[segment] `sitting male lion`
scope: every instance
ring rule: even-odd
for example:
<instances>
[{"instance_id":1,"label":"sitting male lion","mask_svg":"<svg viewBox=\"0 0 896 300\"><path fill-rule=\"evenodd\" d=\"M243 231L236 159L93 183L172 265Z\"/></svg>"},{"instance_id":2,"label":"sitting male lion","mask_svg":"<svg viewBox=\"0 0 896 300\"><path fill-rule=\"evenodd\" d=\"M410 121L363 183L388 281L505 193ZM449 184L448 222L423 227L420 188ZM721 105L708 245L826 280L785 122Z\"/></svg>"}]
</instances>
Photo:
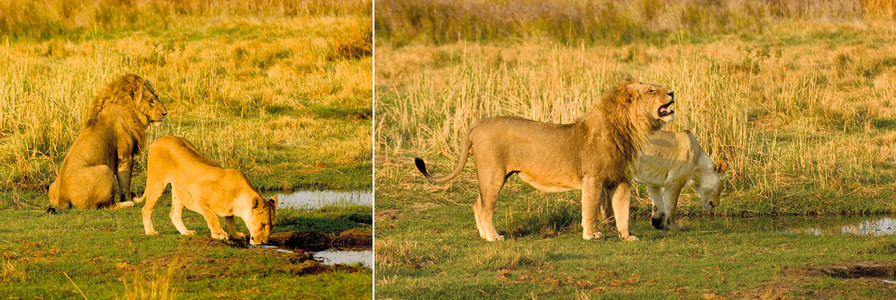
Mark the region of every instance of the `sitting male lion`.
<instances>
[{"instance_id":1,"label":"sitting male lion","mask_svg":"<svg viewBox=\"0 0 896 300\"><path fill-rule=\"evenodd\" d=\"M133 156L139 153L145 143L145 131L150 123L160 123L168 112L159 100L152 83L134 74L127 74L104 86L97 94L92 102L86 127L73 143L63 162L56 180L49 186L50 213L57 208L68 208L72 206L84 209L101 208L116 208L133 206L130 188L131 173L133 165ZM116 204L114 200L113 185L117 183L120 202Z\"/></svg>"},{"instance_id":2,"label":"sitting male lion","mask_svg":"<svg viewBox=\"0 0 896 300\"><path fill-rule=\"evenodd\" d=\"M182 220L182 212L185 207L201 214L205 218L213 238L225 240L231 237L245 237L236 231L233 216L239 216L245 223L250 232L250 244L255 245L268 243L274 220L277 197L266 201L239 171L231 169L223 169L200 154L192 144L182 138L171 136L165 136L156 140L148 147L147 180L145 192L136 202L141 202L145 199L146 203L142 210L143 222L146 235L157 235L152 223L151 216L154 207L168 184L171 184L172 207L170 217L177 230L184 235L192 235L196 232L186 229ZM226 232L220 227L219 216L225 217L228 227Z\"/></svg>"},{"instance_id":3,"label":"sitting male lion","mask_svg":"<svg viewBox=\"0 0 896 300\"><path fill-rule=\"evenodd\" d=\"M639 170L634 180L647 185L650 197L653 201L652 224L656 229L667 228L677 230L684 229L684 226L675 223L675 214L680 193L682 189L688 182L694 181L703 209L711 209L718 206L720 194L723 186L724 175L727 169L727 162L721 160L715 163L700 145L694 136L689 131L673 132L660 130L651 135L640 157Z\"/></svg>"},{"instance_id":4,"label":"sitting male lion","mask_svg":"<svg viewBox=\"0 0 896 300\"><path fill-rule=\"evenodd\" d=\"M497 234L492 219L497 196L508 176L517 172L521 179L538 189L547 192L556 192L574 189L582 189L582 223L584 239L602 238L603 234L596 230L595 220L602 195L611 195L619 234L623 240L638 240L628 230L631 179L633 174L633 164L650 134L674 119L674 111L669 107L674 103L673 90L629 79L619 83L593 105L582 119L572 124L549 124L516 117L499 117L483 119L473 124L461 148L460 159L451 173L443 177L430 177L421 158L414 159L418 170L432 182L444 182L455 178L462 170L469 154L475 154L480 193L474 208L476 223L481 237L489 241L503 240L503 236Z\"/></svg>"}]
</instances>

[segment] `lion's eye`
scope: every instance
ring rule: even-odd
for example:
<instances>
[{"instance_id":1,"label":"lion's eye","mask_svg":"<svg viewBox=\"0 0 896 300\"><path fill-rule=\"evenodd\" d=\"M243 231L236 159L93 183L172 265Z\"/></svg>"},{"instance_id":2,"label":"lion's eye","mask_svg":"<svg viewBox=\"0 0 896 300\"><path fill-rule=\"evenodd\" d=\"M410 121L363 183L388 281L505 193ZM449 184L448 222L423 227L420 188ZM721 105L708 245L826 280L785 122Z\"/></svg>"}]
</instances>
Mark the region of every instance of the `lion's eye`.
<instances>
[{"instance_id":1,"label":"lion's eye","mask_svg":"<svg viewBox=\"0 0 896 300\"><path fill-rule=\"evenodd\" d=\"M655 92L656 91L652 89L648 91L648 93L652 93L651 94Z\"/></svg>"},{"instance_id":2,"label":"lion's eye","mask_svg":"<svg viewBox=\"0 0 896 300\"><path fill-rule=\"evenodd\" d=\"M153 104L154 102L155 101L151 99L147 102L150 104Z\"/></svg>"}]
</instances>

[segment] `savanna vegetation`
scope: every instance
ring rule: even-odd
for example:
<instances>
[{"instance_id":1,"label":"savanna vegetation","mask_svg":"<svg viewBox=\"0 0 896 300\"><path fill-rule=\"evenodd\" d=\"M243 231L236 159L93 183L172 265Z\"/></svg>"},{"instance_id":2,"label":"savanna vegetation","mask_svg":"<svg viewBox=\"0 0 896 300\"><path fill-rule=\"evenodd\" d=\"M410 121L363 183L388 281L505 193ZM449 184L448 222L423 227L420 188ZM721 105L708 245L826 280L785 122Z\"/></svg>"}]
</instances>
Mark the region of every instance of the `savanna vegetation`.
<instances>
[{"instance_id":1,"label":"savanna vegetation","mask_svg":"<svg viewBox=\"0 0 896 300\"><path fill-rule=\"evenodd\" d=\"M372 42L372 1L228 1L30 1L4 0L0 2L0 197L0 251L3 255L0 273L0 294L11 297L34 298L178 298L237 297L260 298L369 298L371 294L371 269L358 266L323 266L300 254L281 253L270 249L248 249L210 239L203 217L186 211L185 223L198 234L189 238L176 234L167 216L169 196L163 196L155 216L160 236L143 236L139 207L112 211L62 211L57 215L46 215L47 187L54 180L67 150L84 126L90 102L100 87L123 74L134 73L152 81L169 113L163 125L149 128L148 141L167 134L188 138L203 154L223 167L241 170L258 189L266 190L323 189L371 189ZM371 207L331 207L314 212L278 209L275 233L312 231L325 235L372 230ZM145 183L145 155L138 157L131 189L140 194Z\"/></svg>"},{"instance_id":2,"label":"savanna vegetation","mask_svg":"<svg viewBox=\"0 0 896 300\"><path fill-rule=\"evenodd\" d=\"M136 73L152 81L169 111L165 125L150 129L150 140L163 135L177 135L192 141L204 154L224 167L242 169L258 188L267 189L319 188L364 189L370 188L371 158L371 10L369 1L112 1L73 2L69 1L4 1L0 7L0 69L0 142L0 159L5 162L0 169L0 183L6 188L46 188L52 180L67 150L83 126L91 99L102 85L125 73Z\"/></svg>"},{"instance_id":3,"label":"savanna vegetation","mask_svg":"<svg viewBox=\"0 0 896 300\"><path fill-rule=\"evenodd\" d=\"M896 85L894 1L477 1L377 0L376 6L377 295L396 298L441 295L466 290L468 296L531 297L562 295L581 298L608 296L729 296L770 284L784 276L783 269L804 264L822 265L893 259L874 247L892 247L892 237L813 236L764 232L764 228L713 227L718 217L740 217L806 215L821 217L800 220L816 222L834 215L893 214L896 210L896 125ZM639 243L580 241L580 194L573 192L550 194L540 192L512 177L498 198L496 229L514 239L489 245L477 236L471 208L478 191L472 162L454 183L441 186L426 183L413 166L412 157L426 157L432 174L448 173L458 157L457 146L474 120L491 116L514 115L551 123L572 123L614 83L629 76L675 89L677 119L667 130L690 129L713 158L730 162L721 207L710 213L701 210L694 191L686 189L679 206L693 230L685 233L654 231L646 220L651 206L643 187L633 196L634 232L645 240ZM844 290L857 283L807 275L783 295L805 295ZM892 295L892 287L876 284L856 296L881 297ZM692 262L687 257L692 246L709 252ZM805 256L780 255L780 247L793 247ZM629 280L632 275L638 285L612 284L611 280ZM702 277L706 267L719 268L717 275ZM645 275L662 284L644 286ZM607 268L628 274L607 277ZM613 236L614 227L605 225L603 231Z\"/></svg>"}]
</instances>

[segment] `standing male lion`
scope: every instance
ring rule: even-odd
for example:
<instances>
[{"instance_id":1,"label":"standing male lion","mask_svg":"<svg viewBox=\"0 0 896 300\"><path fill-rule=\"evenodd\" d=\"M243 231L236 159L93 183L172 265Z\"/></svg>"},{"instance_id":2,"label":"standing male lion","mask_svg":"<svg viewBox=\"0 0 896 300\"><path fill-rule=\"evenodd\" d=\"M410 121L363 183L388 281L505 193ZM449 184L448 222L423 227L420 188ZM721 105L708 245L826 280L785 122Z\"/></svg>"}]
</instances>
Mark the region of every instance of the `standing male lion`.
<instances>
[{"instance_id":1,"label":"standing male lion","mask_svg":"<svg viewBox=\"0 0 896 300\"><path fill-rule=\"evenodd\" d=\"M50 209L76 207L84 209L103 208L115 208L133 206L130 186L133 156L139 153L145 143L145 131L149 124L161 122L167 112L164 106L160 101L151 82L132 74L127 74L104 86L92 101L88 119L84 130L73 143L62 164L56 180L50 186L49 191ZM113 185L117 182L120 203L115 203Z\"/></svg>"},{"instance_id":2,"label":"standing male lion","mask_svg":"<svg viewBox=\"0 0 896 300\"><path fill-rule=\"evenodd\" d=\"M674 118L674 111L669 107L674 103L673 90L630 79L617 84L601 99L594 103L585 116L574 124L549 124L516 117L498 117L483 119L473 124L461 147L460 159L452 172L444 177L430 177L421 158L414 159L418 170L432 182L443 182L453 179L462 171L469 154L474 154L481 194L473 207L479 235L488 241L503 240L503 236L497 234L492 219L497 196L508 176L517 172L521 179L538 189L547 192L558 192L573 189L582 189L582 223L584 239L602 238L603 234L597 231L595 224L601 197L606 193L612 196L612 205L620 238L627 240L638 240L629 232L628 225L631 191L631 180L634 174L633 165L649 135Z\"/></svg>"}]
</instances>

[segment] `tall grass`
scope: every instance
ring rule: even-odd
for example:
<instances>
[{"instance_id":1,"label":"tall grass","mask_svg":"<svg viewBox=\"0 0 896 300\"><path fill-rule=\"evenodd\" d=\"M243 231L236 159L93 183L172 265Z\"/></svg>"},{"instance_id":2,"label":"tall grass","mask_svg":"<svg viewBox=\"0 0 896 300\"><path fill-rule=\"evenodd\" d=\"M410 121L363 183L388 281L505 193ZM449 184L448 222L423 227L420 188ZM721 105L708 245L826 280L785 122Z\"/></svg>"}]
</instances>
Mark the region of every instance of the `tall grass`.
<instances>
[{"instance_id":1,"label":"tall grass","mask_svg":"<svg viewBox=\"0 0 896 300\"><path fill-rule=\"evenodd\" d=\"M191 0L184 1L174 0L151 1L147 0L102 0L80 1L50 0L46 1L4 0L0 3L0 35L15 38L43 39L55 36L69 36L90 33L126 30L155 30L160 27L165 30L169 24L183 18L220 18L224 19L237 15L254 15L259 17L336 16L356 15L369 16L371 11L371 0L356 0L336 1L314 0L295 1L287 0L215 0L211 1Z\"/></svg>"},{"instance_id":2,"label":"tall grass","mask_svg":"<svg viewBox=\"0 0 896 300\"><path fill-rule=\"evenodd\" d=\"M0 161L0 185L7 187L43 188L53 180L66 152L83 127L89 103L99 88L124 73L136 73L154 82L169 115L161 127L149 127L149 140L172 133L192 141L208 157L225 167L241 169L251 178L269 179L263 188L293 188L300 185L324 187L369 186L369 180L360 181L348 172L359 172L369 179L370 151L371 71L371 27L369 1L328 2L324 1L185 1L88 2L75 5L66 1L6 2L2 6L4 38L0 39ZM92 33L84 39L70 38L70 34L89 27ZM59 23L59 34L31 34L16 28L52 32ZM351 179L315 178L316 174L331 174ZM98 12L123 10L106 19Z\"/></svg>"},{"instance_id":3,"label":"tall grass","mask_svg":"<svg viewBox=\"0 0 896 300\"><path fill-rule=\"evenodd\" d=\"M702 33L754 32L766 30L770 24L783 20L822 20L851 21L872 18L891 18L896 16L896 1L888 0L841 1L831 0L744 1L740 0L720 1L698 0L672 1L662 0L614 1L605 0L591 1L562 1L558 0L540 1L496 1L474 0L451 1L397 0L378 0L376 26L379 37L392 43L425 42L443 43L461 40L478 41L525 38L545 38L562 42L629 42L635 40L651 39L681 32L697 34Z\"/></svg>"}]
</instances>

